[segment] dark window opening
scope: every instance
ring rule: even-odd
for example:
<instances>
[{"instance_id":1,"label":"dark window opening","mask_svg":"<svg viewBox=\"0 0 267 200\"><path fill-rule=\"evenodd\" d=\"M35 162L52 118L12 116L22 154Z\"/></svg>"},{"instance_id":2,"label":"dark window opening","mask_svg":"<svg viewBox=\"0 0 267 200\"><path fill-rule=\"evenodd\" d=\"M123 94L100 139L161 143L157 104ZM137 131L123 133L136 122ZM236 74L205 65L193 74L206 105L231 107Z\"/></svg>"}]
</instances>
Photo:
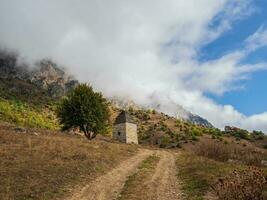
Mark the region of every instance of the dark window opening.
<instances>
[{"instance_id":1,"label":"dark window opening","mask_svg":"<svg viewBox=\"0 0 267 200\"><path fill-rule=\"evenodd\" d=\"M121 134L119 131L118 133L119 137Z\"/></svg>"}]
</instances>

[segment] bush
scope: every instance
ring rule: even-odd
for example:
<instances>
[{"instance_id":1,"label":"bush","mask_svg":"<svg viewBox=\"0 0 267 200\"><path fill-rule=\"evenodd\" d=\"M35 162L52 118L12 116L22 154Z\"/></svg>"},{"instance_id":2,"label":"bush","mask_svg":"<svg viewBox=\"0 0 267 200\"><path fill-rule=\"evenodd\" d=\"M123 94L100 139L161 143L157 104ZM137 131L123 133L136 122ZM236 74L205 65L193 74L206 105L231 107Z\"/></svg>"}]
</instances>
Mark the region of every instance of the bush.
<instances>
[{"instance_id":1,"label":"bush","mask_svg":"<svg viewBox=\"0 0 267 200\"><path fill-rule=\"evenodd\" d=\"M251 139L256 140L263 140L265 136L263 132L261 131L256 131L254 130L251 134Z\"/></svg>"},{"instance_id":2,"label":"bush","mask_svg":"<svg viewBox=\"0 0 267 200\"><path fill-rule=\"evenodd\" d=\"M238 170L240 171L235 170L234 172L222 179L219 179L218 182L213 189L215 190L215 192L219 198L219 199L224 200L264 200L263 193L266 182L266 179L263 170L255 168L256 167L251 167L247 170Z\"/></svg>"},{"instance_id":3,"label":"bush","mask_svg":"<svg viewBox=\"0 0 267 200\"><path fill-rule=\"evenodd\" d=\"M170 137L168 135L164 134L161 139L160 146L161 148L165 148L169 143L170 145Z\"/></svg>"},{"instance_id":4,"label":"bush","mask_svg":"<svg viewBox=\"0 0 267 200\"><path fill-rule=\"evenodd\" d=\"M194 136L202 136L203 135L200 129L196 128L193 128L192 133Z\"/></svg>"},{"instance_id":5,"label":"bush","mask_svg":"<svg viewBox=\"0 0 267 200\"><path fill-rule=\"evenodd\" d=\"M63 130L67 130L78 127L80 130L84 132L85 136L89 139L95 138L97 134L103 132L107 127L107 123L109 115L108 114L108 106L106 100L103 98L101 93L97 93L93 91L92 87L85 84L81 84L78 86L64 98L62 100L58 108L57 112Z\"/></svg>"}]
</instances>

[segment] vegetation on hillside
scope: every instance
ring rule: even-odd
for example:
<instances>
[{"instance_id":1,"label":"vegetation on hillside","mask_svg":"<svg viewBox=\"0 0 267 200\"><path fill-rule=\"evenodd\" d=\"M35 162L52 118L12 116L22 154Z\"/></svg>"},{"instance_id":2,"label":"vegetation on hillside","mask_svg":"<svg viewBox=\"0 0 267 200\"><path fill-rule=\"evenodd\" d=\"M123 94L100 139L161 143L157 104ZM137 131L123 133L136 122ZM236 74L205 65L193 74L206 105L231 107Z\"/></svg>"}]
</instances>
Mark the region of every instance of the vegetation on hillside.
<instances>
[{"instance_id":1,"label":"vegetation on hillside","mask_svg":"<svg viewBox=\"0 0 267 200\"><path fill-rule=\"evenodd\" d=\"M228 200L226 199L243 200L250 200L248 199L255 200L262 200L266 199L266 194L265 196L264 191L266 184L267 180L265 177L264 171L261 169L253 167L249 167L248 169L239 170L235 170L224 178L219 179L215 186L213 188L215 192L215 194L220 198L218 199L223 199Z\"/></svg>"},{"instance_id":2,"label":"vegetation on hillside","mask_svg":"<svg viewBox=\"0 0 267 200\"><path fill-rule=\"evenodd\" d=\"M54 113L51 109L42 107L32 106L29 105L20 101L5 100L5 99L0 98L0 120L9 122L25 127L32 127L41 128L52 129L54 130L59 129L59 124L57 119Z\"/></svg>"},{"instance_id":3,"label":"vegetation on hillside","mask_svg":"<svg viewBox=\"0 0 267 200\"><path fill-rule=\"evenodd\" d=\"M30 83L17 79L0 79L0 120L5 121L16 124L20 126L27 127L32 127L52 129L59 129L60 127L56 116L54 111L55 109L56 101L47 95L46 91L41 89Z\"/></svg>"},{"instance_id":4,"label":"vegetation on hillside","mask_svg":"<svg viewBox=\"0 0 267 200\"><path fill-rule=\"evenodd\" d=\"M182 188L186 195L188 199L195 200L203 200L207 198L213 199L214 195L219 195L223 199L239 199L241 200L244 195L250 197L256 197L254 198L246 198L249 199L257 199L259 200L267 198L267 188L265 176L267 175L266 167L264 172L259 168L252 168L256 170L252 171L251 172L251 168L246 166L231 163L219 162L202 156L198 156L187 152L183 152L177 157L178 177L183 181ZM242 198L230 198L234 196L239 196ZM239 174L233 177L232 172ZM255 190L258 193L250 193ZM221 186L222 180L225 185ZM248 177L254 177L248 180L247 176ZM255 188L256 185L259 185L259 188Z\"/></svg>"},{"instance_id":5,"label":"vegetation on hillside","mask_svg":"<svg viewBox=\"0 0 267 200\"><path fill-rule=\"evenodd\" d=\"M225 142L218 141L214 141L208 138L203 138L201 141L191 146L190 151L195 153L197 155L209 158L217 161L226 162L236 163L240 164L258 166L262 166L262 162L263 160L267 160L267 154L266 150L257 147L251 144L247 143L240 144L236 143L232 140L225 140Z\"/></svg>"}]
</instances>

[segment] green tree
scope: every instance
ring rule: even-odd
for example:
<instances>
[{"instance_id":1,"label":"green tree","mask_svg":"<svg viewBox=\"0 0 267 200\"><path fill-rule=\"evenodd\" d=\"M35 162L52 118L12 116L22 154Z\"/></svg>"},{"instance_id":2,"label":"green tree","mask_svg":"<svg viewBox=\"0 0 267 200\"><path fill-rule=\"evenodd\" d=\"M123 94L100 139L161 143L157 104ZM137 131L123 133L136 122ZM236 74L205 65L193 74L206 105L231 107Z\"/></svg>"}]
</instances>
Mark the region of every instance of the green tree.
<instances>
[{"instance_id":1,"label":"green tree","mask_svg":"<svg viewBox=\"0 0 267 200\"><path fill-rule=\"evenodd\" d=\"M57 114L60 120L62 126L62 130L68 130L72 128L78 128L83 131L86 137L91 140L91 139L95 138L97 134L102 133L106 130L109 114L107 101L103 97L101 93L94 92L92 87L86 84L80 84L72 91L68 95L62 99L59 105L57 110Z\"/></svg>"}]
</instances>

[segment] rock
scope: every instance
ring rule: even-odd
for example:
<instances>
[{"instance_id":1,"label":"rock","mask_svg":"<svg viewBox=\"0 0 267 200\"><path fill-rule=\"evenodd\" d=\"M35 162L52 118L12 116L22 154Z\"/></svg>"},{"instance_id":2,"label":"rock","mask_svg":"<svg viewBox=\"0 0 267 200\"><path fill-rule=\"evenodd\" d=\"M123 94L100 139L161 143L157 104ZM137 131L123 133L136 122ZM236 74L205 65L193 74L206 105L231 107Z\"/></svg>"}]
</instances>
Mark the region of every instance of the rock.
<instances>
[{"instance_id":1,"label":"rock","mask_svg":"<svg viewBox=\"0 0 267 200\"><path fill-rule=\"evenodd\" d=\"M262 160L261 163L261 165L266 166L267 166L267 160Z\"/></svg>"},{"instance_id":2,"label":"rock","mask_svg":"<svg viewBox=\"0 0 267 200\"><path fill-rule=\"evenodd\" d=\"M180 147L181 146L177 143L172 143L168 144L164 147L168 149Z\"/></svg>"},{"instance_id":3,"label":"rock","mask_svg":"<svg viewBox=\"0 0 267 200\"><path fill-rule=\"evenodd\" d=\"M50 96L55 98L60 97L64 95L68 92L75 88L79 83L75 78L68 73L64 67L58 65L52 61L47 59L44 59L36 63L34 67L30 68L27 64L22 64L18 61L19 59L17 54L12 52L7 52L0 49L0 71L1 79L13 79L23 81L35 85L36 87L47 91ZM21 88L14 88L12 89L20 91Z\"/></svg>"},{"instance_id":4,"label":"rock","mask_svg":"<svg viewBox=\"0 0 267 200\"><path fill-rule=\"evenodd\" d=\"M60 97L76 87L79 83L79 82L66 72L64 68L49 60L44 60L39 61L41 62L36 64L36 68L32 71L31 75L31 79L30 81L41 88L47 90L51 97Z\"/></svg>"},{"instance_id":5,"label":"rock","mask_svg":"<svg viewBox=\"0 0 267 200\"><path fill-rule=\"evenodd\" d=\"M36 132L31 133L36 136L38 136L40 135Z\"/></svg>"},{"instance_id":6,"label":"rock","mask_svg":"<svg viewBox=\"0 0 267 200\"><path fill-rule=\"evenodd\" d=\"M21 133L26 133L26 129L21 127L17 127L13 129L16 130L14 131Z\"/></svg>"},{"instance_id":7,"label":"rock","mask_svg":"<svg viewBox=\"0 0 267 200\"><path fill-rule=\"evenodd\" d=\"M233 164L238 164L240 162L238 160L228 159L227 162Z\"/></svg>"}]
</instances>

